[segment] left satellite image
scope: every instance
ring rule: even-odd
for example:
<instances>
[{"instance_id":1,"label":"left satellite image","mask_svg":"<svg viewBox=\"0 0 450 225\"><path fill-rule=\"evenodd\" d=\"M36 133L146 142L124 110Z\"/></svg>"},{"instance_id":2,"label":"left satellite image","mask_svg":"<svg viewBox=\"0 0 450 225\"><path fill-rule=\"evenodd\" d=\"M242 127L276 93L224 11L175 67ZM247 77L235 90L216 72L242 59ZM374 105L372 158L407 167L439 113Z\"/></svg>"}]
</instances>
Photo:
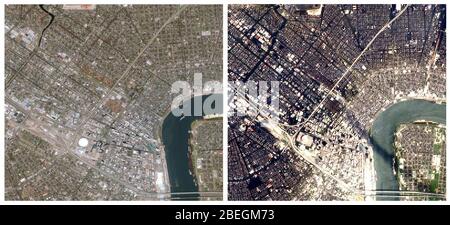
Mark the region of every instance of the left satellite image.
<instances>
[{"instance_id":1,"label":"left satellite image","mask_svg":"<svg viewBox=\"0 0 450 225\"><path fill-rule=\"evenodd\" d=\"M221 84L223 67L222 62L222 5L5 5L5 200L214 200L222 200L222 95Z\"/></svg>"}]
</instances>

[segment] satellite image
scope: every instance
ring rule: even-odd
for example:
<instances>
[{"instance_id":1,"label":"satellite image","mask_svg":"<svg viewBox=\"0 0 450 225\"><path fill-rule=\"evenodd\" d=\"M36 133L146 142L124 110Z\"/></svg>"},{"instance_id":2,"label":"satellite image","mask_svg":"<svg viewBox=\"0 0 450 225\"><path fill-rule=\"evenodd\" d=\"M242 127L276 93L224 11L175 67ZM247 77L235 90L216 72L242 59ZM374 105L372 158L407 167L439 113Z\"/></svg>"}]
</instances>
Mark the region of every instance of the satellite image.
<instances>
[{"instance_id":1,"label":"satellite image","mask_svg":"<svg viewBox=\"0 0 450 225\"><path fill-rule=\"evenodd\" d=\"M221 112L176 116L170 114L174 98L180 93L174 91L174 83L180 83L209 90L203 97L196 92L183 96L186 103L190 98L204 100L211 96L222 98L214 87L205 85L210 81L222 81L223 70L222 27L223 5L5 5L5 200L143 200L210 199L222 198L222 164L217 165L217 161L222 159L222 126L218 131L215 124L198 125L195 138L190 135L191 123L220 119ZM214 172L212 177L201 176L193 173L195 168L204 167ZM196 148L196 143L212 148L200 149L193 164L189 146ZM202 140L203 135L210 135L208 140Z\"/></svg>"},{"instance_id":2,"label":"satellite image","mask_svg":"<svg viewBox=\"0 0 450 225\"><path fill-rule=\"evenodd\" d=\"M446 120L446 5L403 5L229 5L228 10L228 78L229 82L228 143L228 200L342 200L361 201L384 200L445 200L446 186L445 124Z\"/></svg>"}]
</instances>

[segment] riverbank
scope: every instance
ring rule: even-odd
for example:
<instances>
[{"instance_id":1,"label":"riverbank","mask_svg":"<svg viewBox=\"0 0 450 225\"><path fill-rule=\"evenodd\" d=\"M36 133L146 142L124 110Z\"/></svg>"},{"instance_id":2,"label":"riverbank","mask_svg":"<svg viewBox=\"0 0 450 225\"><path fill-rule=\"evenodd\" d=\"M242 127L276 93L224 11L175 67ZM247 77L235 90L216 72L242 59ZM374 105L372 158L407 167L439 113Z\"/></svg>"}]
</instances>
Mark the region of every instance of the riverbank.
<instances>
[{"instance_id":1,"label":"riverbank","mask_svg":"<svg viewBox=\"0 0 450 225\"><path fill-rule=\"evenodd\" d=\"M223 182L222 172L223 164L223 117L212 117L204 116L203 119L192 122L189 142L190 146L190 159L191 159L193 175L196 181L201 196L206 197L210 200L222 200ZM213 193L219 193L221 194L211 195Z\"/></svg>"},{"instance_id":2,"label":"riverbank","mask_svg":"<svg viewBox=\"0 0 450 225\"><path fill-rule=\"evenodd\" d=\"M376 190L393 190L398 191L399 189L397 178L394 174L395 168L394 134L400 124L409 123L419 120L426 120L445 124L445 104L439 104L427 100L419 99L410 99L406 100L400 100L378 113L376 118L371 127L369 133L370 142L374 150L374 165L376 173Z\"/></svg>"},{"instance_id":3,"label":"riverbank","mask_svg":"<svg viewBox=\"0 0 450 225\"><path fill-rule=\"evenodd\" d=\"M445 167L440 166L445 164L445 151L443 144L445 143L445 125L432 122L423 121L419 120L409 124L401 124L395 134L395 141L394 145L395 151L396 171L400 190L413 191L418 191L430 193L445 194L445 187L438 187L440 178L439 174L444 174L443 178L445 181ZM422 161L411 160L418 156L424 160ZM425 150L423 146L428 146ZM421 185L416 185L417 181Z\"/></svg>"},{"instance_id":4,"label":"riverbank","mask_svg":"<svg viewBox=\"0 0 450 225\"><path fill-rule=\"evenodd\" d=\"M172 114L170 108L165 118L161 127L161 139L163 143L166 156L167 169L170 183L172 196L176 195L180 197L182 193L183 199L198 199L198 190L193 173L193 167L191 161L191 156L189 152L189 141L191 126L194 121L201 119L206 115L203 111L201 116L197 116L193 115L194 107L191 108L191 116L185 116L177 117ZM204 96L195 96L188 100L184 101L184 104L191 104L193 107L196 98L201 98L202 105L205 104L205 100L209 99L210 95ZM214 96L214 99L221 99L221 101L214 103L214 113L222 113L222 95Z\"/></svg>"}]
</instances>

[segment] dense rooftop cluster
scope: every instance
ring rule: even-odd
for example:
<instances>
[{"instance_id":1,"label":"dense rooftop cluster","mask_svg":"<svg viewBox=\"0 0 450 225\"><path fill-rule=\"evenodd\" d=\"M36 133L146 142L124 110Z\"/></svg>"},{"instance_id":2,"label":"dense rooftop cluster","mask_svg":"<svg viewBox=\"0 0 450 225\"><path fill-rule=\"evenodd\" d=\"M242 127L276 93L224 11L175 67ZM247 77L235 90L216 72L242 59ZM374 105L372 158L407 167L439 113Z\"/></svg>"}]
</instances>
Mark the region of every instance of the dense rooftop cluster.
<instances>
[{"instance_id":1,"label":"dense rooftop cluster","mask_svg":"<svg viewBox=\"0 0 450 225\"><path fill-rule=\"evenodd\" d=\"M230 199L268 199L277 200L307 198L311 200L337 199L342 200L360 199L364 190L375 190L368 177L373 175L372 149L368 137L368 132L377 113L399 100L418 98L445 103L446 66L445 5L281 5L234 5L229 7L228 54L228 80L233 81L280 81L279 106L277 114L280 120L273 130L283 130L295 140L300 134L312 139L312 144L292 146L269 131L261 126L259 117L248 118L237 116L229 117L229 185ZM297 152L312 160L301 161L288 152ZM319 183L307 182L319 176L323 178ZM305 197L306 189L319 194ZM283 147L273 147L277 141L282 142ZM278 162L287 173L279 169Z\"/></svg>"},{"instance_id":2,"label":"dense rooftop cluster","mask_svg":"<svg viewBox=\"0 0 450 225\"><path fill-rule=\"evenodd\" d=\"M169 197L170 190L163 146L159 135L163 119L168 112L175 94L171 94L171 84L176 81L187 81L192 85L194 74L202 73L204 82L211 80L222 80L222 6L217 5L201 6L171 5L92 5L88 7L65 5L7 5L5 10L6 96L6 145L6 166L26 170L30 173L23 175L11 170L6 171L8 199L106 199L156 199ZM23 144L22 134L29 134L40 143L47 143L45 148L54 153L41 158L30 155L45 150L31 145ZM57 191L67 184L61 180L75 181L67 192ZM61 168L59 162L65 158L74 162ZM81 137L89 141L86 147L77 145ZM47 189L34 192L26 191L37 187ZM42 167L28 168L28 164L38 164ZM27 155L22 158L13 156L18 153Z\"/></svg>"}]
</instances>

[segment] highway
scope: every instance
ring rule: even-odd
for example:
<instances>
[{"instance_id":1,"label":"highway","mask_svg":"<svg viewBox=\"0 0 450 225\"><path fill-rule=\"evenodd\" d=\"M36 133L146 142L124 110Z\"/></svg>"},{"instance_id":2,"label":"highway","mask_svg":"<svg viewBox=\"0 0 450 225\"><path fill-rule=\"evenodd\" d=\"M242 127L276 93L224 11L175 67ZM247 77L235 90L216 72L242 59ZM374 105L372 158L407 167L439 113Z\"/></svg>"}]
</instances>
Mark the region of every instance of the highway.
<instances>
[{"instance_id":1,"label":"highway","mask_svg":"<svg viewBox=\"0 0 450 225\"><path fill-rule=\"evenodd\" d=\"M329 169L323 167L317 164L314 157L310 155L308 155L297 147L295 143L295 139L296 135L289 135L286 130L280 127L280 123L274 121L266 115L260 114L259 115L263 117L264 117L271 123L278 126L276 127L283 131L283 135L282 139L279 140L286 143L287 143L292 150L298 155L309 163L315 167L320 171L331 178L337 182L339 186L354 193L363 193L364 191L357 190L354 188L350 186L345 182L331 174L331 170L330 172ZM235 90L237 94L241 95L242 99L248 103L249 105L253 105L257 108L265 105L260 104L259 105L254 102L249 102L245 97L245 93L242 93L242 91L236 88L233 90Z\"/></svg>"},{"instance_id":2,"label":"highway","mask_svg":"<svg viewBox=\"0 0 450 225\"><path fill-rule=\"evenodd\" d=\"M301 127L302 126L307 123L322 106L329 96L337 87L341 82L350 72L354 66L364 54L370 47L380 34L384 32L387 28L389 28L391 24L395 21L408 9L409 5L406 5L394 18L387 23L378 31L367 45L355 59L352 63L346 70L329 91L322 100L313 111L306 120L301 123ZM298 131L296 135L295 136L297 135L299 131Z\"/></svg>"}]
</instances>

